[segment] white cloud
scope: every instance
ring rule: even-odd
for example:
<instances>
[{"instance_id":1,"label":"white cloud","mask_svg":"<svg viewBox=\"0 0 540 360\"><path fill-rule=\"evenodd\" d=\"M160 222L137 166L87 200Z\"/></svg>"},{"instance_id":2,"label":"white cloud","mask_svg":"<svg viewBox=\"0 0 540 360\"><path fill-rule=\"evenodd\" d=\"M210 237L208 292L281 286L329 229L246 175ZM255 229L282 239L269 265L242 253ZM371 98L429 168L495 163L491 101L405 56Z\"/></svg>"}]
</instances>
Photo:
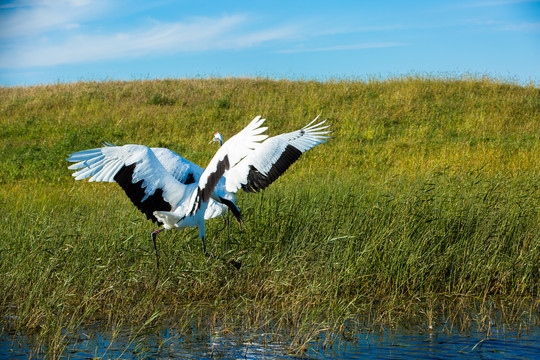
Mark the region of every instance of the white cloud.
<instances>
[{"instance_id":1,"label":"white cloud","mask_svg":"<svg viewBox=\"0 0 540 360\"><path fill-rule=\"evenodd\" d=\"M61 29L71 29L78 28L81 22L98 16L104 12L108 7L106 1L70 0L45 0L41 1L16 1L3 7L0 16L0 23L2 23L2 30L0 33L0 39L12 39L22 37L41 35L49 31Z\"/></svg>"},{"instance_id":2,"label":"white cloud","mask_svg":"<svg viewBox=\"0 0 540 360\"><path fill-rule=\"evenodd\" d=\"M489 1L466 2L457 6L460 8L474 8L491 7L495 7L525 3L535 3L539 1L537 0L487 0Z\"/></svg>"},{"instance_id":3,"label":"white cloud","mask_svg":"<svg viewBox=\"0 0 540 360\"><path fill-rule=\"evenodd\" d=\"M249 16L241 14L194 18L173 22L162 22L141 14L141 9L136 10L138 22L131 22L130 29L119 22L114 22L115 30L111 30L99 20L106 18L116 20L117 13L122 7L119 2L108 2L104 0L18 0L0 7L0 21L2 28L0 35L0 69L17 69L54 66L66 64L88 63L113 59L129 59L143 56L168 55L180 53L249 48L271 42L290 43L300 39L304 40L350 33L397 30L398 26L358 27L358 25L334 24L321 27L319 23L307 20L268 25ZM374 48L404 46L405 44L388 42L384 43L370 43L324 47L300 48L278 51L282 53L355 50Z\"/></svg>"},{"instance_id":4,"label":"white cloud","mask_svg":"<svg viewBox=\"0 0 540 360\"><path fill-rule=\"evenodd\" d=\"M260 30L246 32L242 34L238 34L238 36L227 41L228 45L227 47L235 47L242 48L254 46L266 42L278 40L293 40L291 39L302 37L303 29L299 26L293 26L283 25L283 26Z\"/></svg>"},{"instance_id":5,"label":"white cloud","mask_svg":"<svg viewBox=\"0 0 540 360\"><path fill-rule=\"evenodd\" d=\"M282 53L296 53L315 52L338 51L344 51L359 50L379 48L384 48L405 46L409 45L405 43L389 42L382 42L378 43L367 43L347 45L338 45L325 47L309 48L300 48L280 50L277 52Z\"/></svg>"},{"instance_id":6,"label":"white cloud","mask_svg":"<svg viewBox=\"0 0 540 360\"><path fill-rule=\"evenodd\" d=\"M521 23L509 24L501 26L501 30L507 31L528 32L540 32L540 22L531 23L529 22L523 22Z\"/></svg>"},{"instance_id":7,"label":"white cloud","mask_svg":"<svg viewBox=\"0 0 540 360\"><path fill-rule=\"evenodd\" d=\"M101 35L78 35L69 37L63 41L57 42L47 40L41 41L31 40L22 45L15 46L0 53L0 68L21 68L90 62L109 59L128 58L146 55L163 54L243 48L254 46L269 41L280 39L289 39L298 30L294 27L286 27L248 32L244 32L239 28L245 24L247 17L242 15L235 15L216 18L199 18L189 22L159 23L147 30L138 30Z\"/></svg>"},{"instance_id":8,"label":"white cloud","mask_svg":"<svg viewBox=\"0 0 540 360\"><path fill-rule=\"evenodd\" d=\"M493 31L501 31L524 32L540 32L540 22L524 22L512 23L504 22L500 20L491 20L477 19L465 21L465 24L469 24L485 29L489 29Z\"/></svg>"}]
</instances>

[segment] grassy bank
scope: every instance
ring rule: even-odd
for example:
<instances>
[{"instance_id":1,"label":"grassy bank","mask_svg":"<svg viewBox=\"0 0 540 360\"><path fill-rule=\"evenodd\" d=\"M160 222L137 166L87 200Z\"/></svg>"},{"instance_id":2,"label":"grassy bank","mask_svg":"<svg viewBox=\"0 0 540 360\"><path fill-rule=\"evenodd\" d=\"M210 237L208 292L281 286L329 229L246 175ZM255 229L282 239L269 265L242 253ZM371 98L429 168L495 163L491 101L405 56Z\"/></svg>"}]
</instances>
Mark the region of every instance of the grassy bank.
<instances>
[{"instance_id":1,"label":"grassy bank","mask_svg":"<svg viewBox=\"0 0 540 360\"><path fill-rule=\"evenodd\" d=\"M240 317L254 329L262 324L300 329L293 338L299 346L315 331L314 324L327 323L340 330L345 321L369 314L371 322L394 325L417 316L428 321L448 311L447 302L492 304L494 299L517 304L506 320L536 322L538 317L540 243L540 90L484 79L405 78L385 81L296 82L246 79L177 80L93 83L0 89L0 232L0 313L6 326L36 331L50 347L59 351L69 338L65 333L94 321L143 327L171 321L178 323L205 323L208 310L221 319ZM335 138L309 152L263 194L239 194L239 202L247 225L244 231L233 225L228 232L220 218L207 222L208 246L214 257L203 257L196 230L162 233L159 242L162 270L156 275L153 250L149 235L154 228L131 204L117 185L73 181L64 158L71 152L100 146L103 140L117 144L136 143L169 148L204 167L216 149L206 144L216 130L229 138L259 113L267 118L270 136L299 128L320 113L333 124ZM240 269L231 266L230 261L242 262Z\"/></svg>"}]
</instances>

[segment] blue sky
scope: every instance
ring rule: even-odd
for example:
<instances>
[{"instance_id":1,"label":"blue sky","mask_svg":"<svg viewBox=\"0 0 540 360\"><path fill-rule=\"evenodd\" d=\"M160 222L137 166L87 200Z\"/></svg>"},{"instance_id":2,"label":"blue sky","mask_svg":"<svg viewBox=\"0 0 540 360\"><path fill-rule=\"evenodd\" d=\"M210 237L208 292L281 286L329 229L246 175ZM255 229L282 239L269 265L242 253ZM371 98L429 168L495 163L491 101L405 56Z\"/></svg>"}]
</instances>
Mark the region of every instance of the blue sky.
<instances>
[{"instance_id":1,"label":"blue sky","mask_svg":"<svg viewBox=\"0 0 540 360\"><path fill-rule=\"evenodd\" d=\"M489 76L524 83L540 84L540 1L501 0L441 1L291 1L265 1L249 0L210 1L44 0L15 0L0 2L0 85L9 86L78 81L241 76L300 79L381 78L411 74L423 74L459 76L466 73Z\"/></svg>"}]
</instances>

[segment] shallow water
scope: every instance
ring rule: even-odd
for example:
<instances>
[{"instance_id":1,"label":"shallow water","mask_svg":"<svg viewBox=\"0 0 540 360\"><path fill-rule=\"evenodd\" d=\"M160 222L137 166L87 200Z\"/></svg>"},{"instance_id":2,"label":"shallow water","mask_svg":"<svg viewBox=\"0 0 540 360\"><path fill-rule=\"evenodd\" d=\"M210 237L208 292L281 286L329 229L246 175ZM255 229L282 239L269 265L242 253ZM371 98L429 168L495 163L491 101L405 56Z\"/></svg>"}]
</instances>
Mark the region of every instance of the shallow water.
<instances>
[{"instance_id":1,"label":"shallow water","mask_svg":"<svg viewBox=\"0 0 540 360\"><path fill-rule=\"evenodd\" d=\"M520 333L513 331L492 333L488 336L484 333L465 333L441 331L384 331L380 333L359 333L351 341L338 340L325 342L322 337L313 341L300 353L293 353L289 345L280 335L260 334L248 338L233 334L181 334L173 329L155 330L135 336L118 335L113 338L111 334L94 329L73 336L62 357L72 359L114 358L131 359L205 359L209 358L224 359L296 359L300 358L315 359L409 359L413 358L434 359L460 358L465 359L531 359L540 358L540 328ZM44 353L37 352L27 337L3 333L0 337L0 358L26 359L30 356L34 358L44 358Z\"/></svg>"}]
</instances>

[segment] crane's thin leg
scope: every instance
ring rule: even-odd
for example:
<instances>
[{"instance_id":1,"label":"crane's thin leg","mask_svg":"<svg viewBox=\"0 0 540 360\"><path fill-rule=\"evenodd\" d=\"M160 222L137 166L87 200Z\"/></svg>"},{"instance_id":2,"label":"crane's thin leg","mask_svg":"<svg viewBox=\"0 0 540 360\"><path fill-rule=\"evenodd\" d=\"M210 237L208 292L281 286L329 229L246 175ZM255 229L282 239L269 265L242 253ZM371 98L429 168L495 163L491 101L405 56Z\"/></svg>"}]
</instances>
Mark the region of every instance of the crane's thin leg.
<instances>
[{"instance_id":1,"label":"crane's thin leg","mask_svg":"<svg viewBox=\"0 0 540 360\"><path fill-rule=\"evenodd\" d=\"M205 255L207 255L205 243L205 237L203 237L205 236L201 237L203 247L203 251Z\"/></svg>"},{"instance_id":2,"label":"crane's thin leg","mask_svg":"<svg viewBox=\"0 0 540 360\"><path fill-rule=\"evenodd\" d=\"M156 238L159 233L165 230L165 228L160 228L162 229L157 229L153 232L152 232L151 236L153 243L155 251L156 258L156 262L157 270L159 270L159 257L156 242Z\"/></svg>"},{"instance_id":3,"label":"crane's thin leg","mask_svg":"<svg viewBox=\"0 0 540 360\"><path fill-rule=\"evenodd\" d=\"M204 219L205 218L201 217L202 221L198 224L199 236L200 240L201 239L203 247L203 251L204 255L208 255L206 251L205 238L205 228Z\"/></svg>"},{"instance_id":4,"label":"crane's thin leg","mask_svg":"<svg viewBox=\"0 0 540 360\"><path fill-rule=\"evenodd\" d=\"M227 224L227 250L230 250L230 227L229 214L229 210L227 210L227 216L226 220Z\"/></svg>"}]
</instances>

